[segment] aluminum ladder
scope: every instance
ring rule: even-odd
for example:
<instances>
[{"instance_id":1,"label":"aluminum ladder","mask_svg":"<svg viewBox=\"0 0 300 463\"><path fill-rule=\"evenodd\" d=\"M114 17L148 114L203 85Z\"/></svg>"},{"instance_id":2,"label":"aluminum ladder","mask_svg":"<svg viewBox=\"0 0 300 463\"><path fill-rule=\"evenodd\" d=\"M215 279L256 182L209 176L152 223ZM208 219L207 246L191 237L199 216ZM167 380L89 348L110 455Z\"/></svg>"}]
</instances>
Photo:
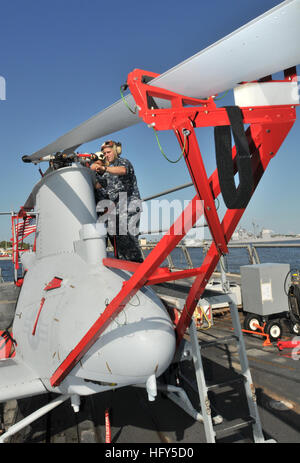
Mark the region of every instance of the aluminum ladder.
<instances>
[{"instance_id":1,"label":"aluminum ladder","mask_svg":"<svg viewBox=\"0 0 300 463\"><path fill-rule=\"evenodd\" d=\"M203 342L199 342L195 324L193 319L189 328L190 340L195 371L198 392L200 400L201 410L207 443L215 443L218 438L235 433L239 429L251 426L253 433L253 439L254 443L272 443L276 440L265 440L263 433L256 400L255 389L253 384L248 362L243 336L234 295L228 292L228 301L230 309L234 334L213 341ZM239 378L243 382L249 410L249 417L246 419L235 420L226 426L214 425L211 406L208 396L208 391L217 386L229 385L237 380L236 379L210 386L207 385L204 373L204 369L202 359L202 349L208 347L227 343L234 341L237 343L241 372Z\"/></svg>"}]
</instances>

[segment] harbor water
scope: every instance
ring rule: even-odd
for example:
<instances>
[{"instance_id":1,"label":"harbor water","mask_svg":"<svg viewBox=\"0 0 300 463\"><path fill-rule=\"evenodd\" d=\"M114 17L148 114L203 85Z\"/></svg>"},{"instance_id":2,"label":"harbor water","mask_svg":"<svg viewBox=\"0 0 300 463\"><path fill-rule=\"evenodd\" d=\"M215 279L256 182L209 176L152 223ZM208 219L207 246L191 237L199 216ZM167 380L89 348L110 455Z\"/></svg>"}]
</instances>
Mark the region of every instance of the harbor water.
<instances>
[{"instance_id":1,"label":"harbor water","mask_svg":"<svg viewBox=\"0 0 300 463\"><path fill-rule=\"evenodd\" d=\"M254 244L260 263L285 263L290 264L291 269L300 269L300 240L293 240L276 243L274 242L259 243L259 245ZM230 273L240 274L240 266L252 264L247 247L230 247L229 252L225 257L225 261L226 271ZM203 248L197 248L189 247L188 250L190 256L194 267L200 267L205 256ZM181 268L186 267L187 262L182 251L175 249L171 254L175 266ZM265 243L266 247L262 247ZM294 246L298 244L298 248ZM288 246L290 243L291 247Z\"/></svg>"},{"instance_id":2,"label":"harbor water","mask_svg":"<svg viewBox=\"0 0 300 463\"><path fill-rule=\"evenodd\" d=\"M260 263L285 263L290 264L291 269L300 269L300 240L293 240L276 243L274 242L259 243L259 246L253 243L256 248ZM226 272L240 274L240 266L251 264L247 247L230 247L229 252L225 260ZM171 254L172 264L177 268L188 268L187 260L182 248L178 247L173 250ZM192 261L193 267L200 267L205 256L205 250L201 247L187 247L188 253ZM14 278L13 265L10 260L0 260L0 265L3 281L13 281ZM149 254L150 250L144 250L145 257ZM162 266L167 266L169 261L165 260ZM21 268L18 275L21 276Z\"/></svg>"}]
</instances>

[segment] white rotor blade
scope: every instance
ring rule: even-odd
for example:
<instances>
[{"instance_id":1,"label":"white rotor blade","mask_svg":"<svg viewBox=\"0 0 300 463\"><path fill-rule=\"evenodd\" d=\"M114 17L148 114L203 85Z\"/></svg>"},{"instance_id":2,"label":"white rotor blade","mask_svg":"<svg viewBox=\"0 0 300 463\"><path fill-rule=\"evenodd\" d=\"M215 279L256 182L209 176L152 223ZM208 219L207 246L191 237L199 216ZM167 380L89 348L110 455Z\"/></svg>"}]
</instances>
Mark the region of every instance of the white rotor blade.
<instances>
[{"instance_id":1,"label":"white rotor blade","mask_svg":"<svg viewBox=\"0 0 300 463\"><path fill-rule=\"evenodd\" d=\"M36 152L27 158L30 161L34 161L49 155L64 151L72 151L82 144L130 126L140 121L138 115L131 113L122 100L120 100L99 113L87 120L77 127L59 138L50 144ZM126 99L133 108L135 104L132 96L128 95Z\"/></svg>"},{"instance_id":2,"label":"white rotor blade","mask_svg":"<svg viewBox=\"0 0 300 463\"><path fill-rule=\"evenodd\" d=\"M151 86L158 86L183 95L193 97L207 97L235 87L239 82L255 80L293 66L300 64L300 0L287 0L210 46L151 81ZM82 144L112 133L135 124L141 120L137 114L132 114L121 99L115 103L40 150L27 157L28 161L34 161L54 153L70 149L75 149ZM129 95L125 99L131 108L135 107L133 96Z\"/></svg>"}]
</instances>

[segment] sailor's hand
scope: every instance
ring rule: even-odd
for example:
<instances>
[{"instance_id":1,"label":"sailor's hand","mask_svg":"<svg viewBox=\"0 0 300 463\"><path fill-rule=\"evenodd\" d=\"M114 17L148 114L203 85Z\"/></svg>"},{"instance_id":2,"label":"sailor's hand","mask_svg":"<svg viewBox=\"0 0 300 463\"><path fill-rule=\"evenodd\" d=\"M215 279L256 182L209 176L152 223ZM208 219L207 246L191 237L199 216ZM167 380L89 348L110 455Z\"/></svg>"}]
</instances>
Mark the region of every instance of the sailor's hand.
<instances>
[{"instance_id":1,"label":"sailor's hand","mask_svg":"<svg viewBox=\"0 0 300 463\"><path fill-rule=\"evenodd\" d=\"M102 161L97 161L95 162L91 165L91 169L97 172L101 173L105 171L106 170L104 166L103 165Z\"/></svg>"}]
</instances>

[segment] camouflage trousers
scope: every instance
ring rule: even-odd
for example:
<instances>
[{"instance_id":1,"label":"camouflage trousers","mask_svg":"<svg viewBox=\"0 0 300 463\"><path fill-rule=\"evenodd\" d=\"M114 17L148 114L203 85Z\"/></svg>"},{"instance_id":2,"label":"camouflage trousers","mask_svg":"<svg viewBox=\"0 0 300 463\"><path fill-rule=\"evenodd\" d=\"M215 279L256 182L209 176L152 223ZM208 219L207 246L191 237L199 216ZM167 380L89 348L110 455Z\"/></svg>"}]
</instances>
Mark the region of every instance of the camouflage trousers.
<instances>
[{"instance_id":1,"label":"camouflage trousers","mask_svg":"<svg viewBox=\"0 0 300 463\"><path fill-rule=\"evenodd\" d=\"M122 259L140 263L143 262L143 259L139 244L138 237L129 234L127 235L116 235L118 234L112 236L108 235L109 238L114 248L115 258Z\"/></svg>"},{"instance_id":2,"label":"camouflage trousers","mask_svg":"<svg viewBox=\"0 0 300 463\"><path fill-rule=\"evenodd\" d=\"M113 219L113 227L108 219L107 235L114 249L114 254L116 258L140 263L144 261L139 244L138 236L140 212L134 214L122 215L116 214ZM107 222L107 214L98 217L98 221ZM132 220L134 224L134 230L130 227L128 225ZM124 229L124 220L126 222L126 226Z\"/></svg>"}]
</instances>

